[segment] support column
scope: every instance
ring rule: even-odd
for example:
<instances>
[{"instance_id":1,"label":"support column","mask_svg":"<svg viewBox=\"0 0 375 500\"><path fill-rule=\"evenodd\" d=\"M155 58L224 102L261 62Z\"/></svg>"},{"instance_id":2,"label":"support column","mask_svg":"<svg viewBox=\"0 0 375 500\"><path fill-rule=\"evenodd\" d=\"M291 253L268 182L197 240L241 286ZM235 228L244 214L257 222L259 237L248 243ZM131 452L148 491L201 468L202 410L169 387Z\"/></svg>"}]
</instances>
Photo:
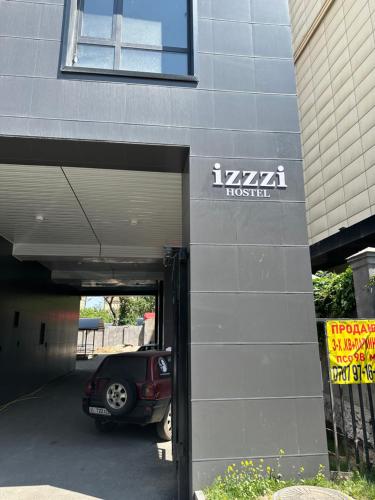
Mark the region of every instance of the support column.
<instances>
[{"instance_id":1,"label":"support column","mask_svg":"<svg viewBox=\"0 0 375 500\"><path fill-rule=\"evenodd\" d=\"M356 305L357 303L357 311L358 317L375 317L375 294L372 288L367 287L369 280L375 273L375 248L369 247L347 258L347 262L351 267L353 271Z\"/></svg>"},{"instance_id":2,"label":"support column","mask_svg":"<svg viewBox=\"0 0 375 500\"><path fill-rule=\"evenodd\" d=\"M166 268L164 272L164 278L163 297L160 299L163 300L163 323L164 347L169 347L173 346L174 342L175 329L174 320L173 292L172 281L172 274L170 268Z\"/></svg>"}]
</instances>

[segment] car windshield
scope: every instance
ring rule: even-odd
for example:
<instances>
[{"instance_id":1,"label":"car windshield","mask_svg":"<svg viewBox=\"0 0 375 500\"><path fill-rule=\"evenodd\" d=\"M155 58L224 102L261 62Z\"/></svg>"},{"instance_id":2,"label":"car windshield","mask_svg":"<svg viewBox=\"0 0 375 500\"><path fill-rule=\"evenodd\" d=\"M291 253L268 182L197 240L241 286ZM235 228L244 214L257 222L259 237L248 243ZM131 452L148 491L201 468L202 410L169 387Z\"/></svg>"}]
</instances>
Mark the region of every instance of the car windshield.
<instances>
[{"instance_id":1,"label":"car windshield","mask_svg":"<svg viewBox=\"0 0 375 500\"><path fill-rule=\"evenodd\" d=\"M123 356L113 356L106 359L101 368L98 375L101 377L107 377L120 376L133 381L141 381L145 379L147 374L147 359L142 357L135 358Z\"/></svg>"}]
</instances>

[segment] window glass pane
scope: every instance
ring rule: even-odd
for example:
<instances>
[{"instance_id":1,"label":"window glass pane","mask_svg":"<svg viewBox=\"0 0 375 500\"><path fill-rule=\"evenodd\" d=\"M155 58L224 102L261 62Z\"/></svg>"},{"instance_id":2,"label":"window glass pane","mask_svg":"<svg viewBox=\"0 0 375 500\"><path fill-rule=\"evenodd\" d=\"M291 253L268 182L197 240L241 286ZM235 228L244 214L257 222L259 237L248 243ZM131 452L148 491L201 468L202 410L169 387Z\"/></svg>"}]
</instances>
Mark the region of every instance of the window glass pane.
<instances>
[{"instance_id":1,"label":"window glass pane","mask_svg":"<svg viewBox=\"0 0 375 500\"><path fill-rule=\"evenodd\" d=\"M188 55L184 53L165 52L157 51L134 49L122 49L120 69L131 71L138 71L169 74L188 74Z\"/></svg>"},{"instance_id":2,"label":"window glass pane","mask_svg":"<svg viewBox=\"0 0 375 500\"><path fill-rule=\"evenodd\" d=\"M126 49L122 49L121 54L121 58L120 69L132 71L139 71L161 73L161 52L140 50Z\"/></svg>"},{"instance_id":3,"label":"window glass pane","mask_svg":"<svg viewBox=\"0 0 375 500\"><path fill-rule=\"evenodd\" d=\"M188 75L188 56L186 53L182 53L164 52L162 58L162 72L168 74L175 74Z\"/></svg>"},{"instance_id":4,"label":"window glass pane","mask_svg":"<svg viewBox=\"0 0 375 500\"><path fill-rule=\"evenodd\" d=\"M187 0L124 0L123 5L123 18L122 41L126 43L187 48Z\"/></svg>"},{"instance_id":5,"label":"window glass pane","mask_svg":"<svg viewBox=\"0 0 375 500\"><path fill-rule=\"evenodd\" d=\"M118 356L108 357L104 363L100 366L98 374L101 377L105 378L110 377L110 378L118 376L134 381L141 381L145 379L147 371L147 357L133 357L124 355L126 356Z\"/></svg>"},{"instance_id":6,"label":"window glass pane","mask_svg":"<svg viewBox=\"0 0 375 500\"><path fill-rule=\"evenodd\" d=\"M114 0L84 0L84 3L82 17L82 23L81 36L90 37L109 39L112 37L112 32L113 8Z\"/></svg>"},{"instance_id":7,"label":"window glass pane","mask_svg":"<svg viewBox=\"0 0 375 500\"><path fill-rule=\"evenodd\" d=\"M110 47L95 45L91 45L79 44L77 48L77 61L75 64L76 66L92 68L109 69L114 69L114 47Z\"/></svg>"}]
</instances>

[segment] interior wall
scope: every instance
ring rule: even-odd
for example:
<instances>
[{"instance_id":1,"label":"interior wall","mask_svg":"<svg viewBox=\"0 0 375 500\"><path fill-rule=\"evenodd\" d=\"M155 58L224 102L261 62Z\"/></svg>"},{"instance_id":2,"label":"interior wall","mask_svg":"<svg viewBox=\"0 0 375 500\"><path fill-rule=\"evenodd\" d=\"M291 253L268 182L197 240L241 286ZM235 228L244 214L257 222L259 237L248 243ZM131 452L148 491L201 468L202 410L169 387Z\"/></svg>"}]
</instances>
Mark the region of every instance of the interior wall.
<instances>
[{"instance_id":1,"label":"interior wall","mask_svg":"<svg viewBox=\"0 0 375 500\"><path fill-rule=\"evenodd\" d=\"M74 370L75 364L79 311L79 297L59 294L46 279L48 275L41 266L20 263L10 256L11 245L1 239L0 250L0 404L13 400L22 395L32 391L51 380ZM41 334L42 323L46 324L44 338ZM18 322L15 313L19 313Z\"/></svg>"}]
</instances>

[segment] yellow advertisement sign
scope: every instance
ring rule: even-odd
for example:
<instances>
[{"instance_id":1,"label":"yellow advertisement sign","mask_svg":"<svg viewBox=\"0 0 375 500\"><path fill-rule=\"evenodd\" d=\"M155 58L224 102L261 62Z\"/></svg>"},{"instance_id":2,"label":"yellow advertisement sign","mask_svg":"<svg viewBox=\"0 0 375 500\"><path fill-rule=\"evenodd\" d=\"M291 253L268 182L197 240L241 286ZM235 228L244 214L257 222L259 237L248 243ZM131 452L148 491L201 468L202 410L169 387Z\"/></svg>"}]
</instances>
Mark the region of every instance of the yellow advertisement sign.
<instances>
[{"instance_id":1,"label":"yellow advertisement sign","mask_svg":"<svg viewBox=\"0 0 375 500\"><path fill-rule=\"evenodd\" d=\"M330 366L330 376L332 384L366 384L375 382L375 319L367 320L337 320L327 321L326 326Z\"/></svg>"}]
</instances>

